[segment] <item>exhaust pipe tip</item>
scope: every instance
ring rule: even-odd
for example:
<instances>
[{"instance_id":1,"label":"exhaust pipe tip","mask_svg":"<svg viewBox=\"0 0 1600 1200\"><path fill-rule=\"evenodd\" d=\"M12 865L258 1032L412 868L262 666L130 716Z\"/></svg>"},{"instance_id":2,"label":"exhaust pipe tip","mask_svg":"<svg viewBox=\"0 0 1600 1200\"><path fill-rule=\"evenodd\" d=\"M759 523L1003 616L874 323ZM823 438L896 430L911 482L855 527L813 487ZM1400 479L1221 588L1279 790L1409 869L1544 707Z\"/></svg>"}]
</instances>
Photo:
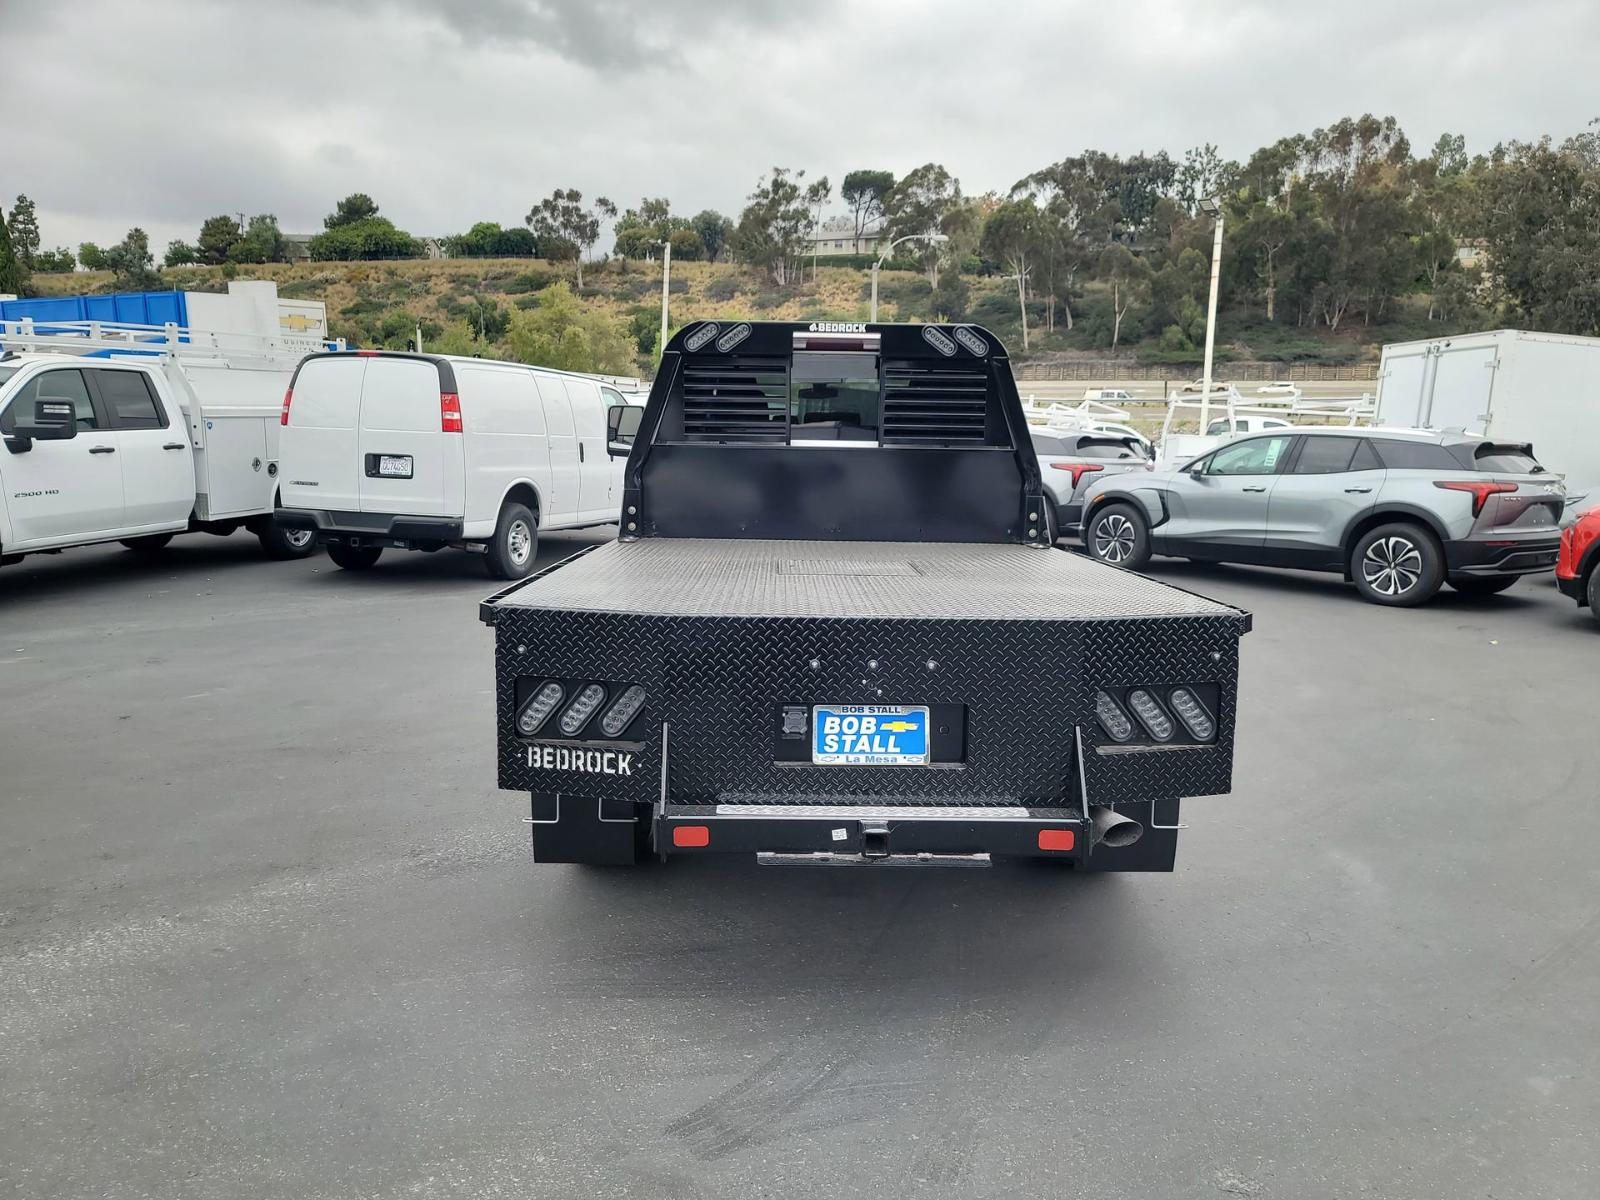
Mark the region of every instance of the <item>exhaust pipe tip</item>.
<instances>
[{"instance_id":1,"label":"exhaust pipe tip","mask_svg":"<svg viewBox=\"0 0 1600 1200\"><path fill-rule=\"evenodd\" d=\"M1109 807L1099 807L1091 809L1091 820L1094 844L1103 844L1112 848L1123 848L1134 845L1143 836L1144 827L1140 822L1119 814Z\"/></svg>"}]
</instances>

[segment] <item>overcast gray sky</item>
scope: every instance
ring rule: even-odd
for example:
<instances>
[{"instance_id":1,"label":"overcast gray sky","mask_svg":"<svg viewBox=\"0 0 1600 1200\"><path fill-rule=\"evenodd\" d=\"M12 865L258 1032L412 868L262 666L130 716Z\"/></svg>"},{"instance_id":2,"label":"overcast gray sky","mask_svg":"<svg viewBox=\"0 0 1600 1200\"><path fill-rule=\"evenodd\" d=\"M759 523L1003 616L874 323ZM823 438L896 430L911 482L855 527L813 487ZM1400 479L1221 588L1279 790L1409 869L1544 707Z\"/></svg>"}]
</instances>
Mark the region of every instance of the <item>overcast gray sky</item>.
<instances>
[{"instance_id":1,"label":"overcast gray sky","mask_svg":"<svg viewBox=\"0 0 1600 1200\"><path fill-rule=\"evenodd\" d=\"M0 0L5 96L0 197L24 191L37 201L46 245L117 241L131 224L143 225L157 250L217 212L276 212L285 231L315 231L339 195L367 190L399 225L421 235L457 232L480 218L516 223L558 185L632 205L643 195L666 195L686 215L708 206L736 215L757 177L776 163L839 179L850 169L943 162L971 193L1005 188L1030 171L1088 147L1126 153L1215 142L1226 157L1242 157L1261 144L1365 111L1396 116L1416 146L1429 147L1442 131L1462 132L1474 153L1504 139L1572 135L1600 112L1600 0L1338 0L989 0L985 3L812 0L463 0L203 0L80 0L52 5Z\"/></svg>"}]
</instances>

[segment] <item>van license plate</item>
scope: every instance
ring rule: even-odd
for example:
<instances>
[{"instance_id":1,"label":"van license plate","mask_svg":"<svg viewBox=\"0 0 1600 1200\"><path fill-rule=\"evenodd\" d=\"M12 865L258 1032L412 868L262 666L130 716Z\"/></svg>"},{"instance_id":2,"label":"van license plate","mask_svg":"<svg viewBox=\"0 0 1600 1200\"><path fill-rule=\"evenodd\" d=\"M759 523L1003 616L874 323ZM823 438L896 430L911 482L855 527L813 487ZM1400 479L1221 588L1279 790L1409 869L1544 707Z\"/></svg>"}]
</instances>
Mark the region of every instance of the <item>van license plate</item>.
<instances>
[{"instance_id":1,"label":"van license plate","mask_svg":"<svg viewBox=\"0 0 1600 1200\"><path fill-rule=\"evenodd\" d=\"M378 455L377 472L380 477L405 478L413 478L413 456Z\"/></svg>"},{"instance_id":2,"label":"van license plate","mask_svg":"<svg viewBox=\"0 0 1600 1200\"><path fill-rule=\"evenodd\" d=\"M929 709L917 706L821 705L813 707L813 763L823 765L885 766L927 765L929 761Z\"/></svg>"}]
</instances>

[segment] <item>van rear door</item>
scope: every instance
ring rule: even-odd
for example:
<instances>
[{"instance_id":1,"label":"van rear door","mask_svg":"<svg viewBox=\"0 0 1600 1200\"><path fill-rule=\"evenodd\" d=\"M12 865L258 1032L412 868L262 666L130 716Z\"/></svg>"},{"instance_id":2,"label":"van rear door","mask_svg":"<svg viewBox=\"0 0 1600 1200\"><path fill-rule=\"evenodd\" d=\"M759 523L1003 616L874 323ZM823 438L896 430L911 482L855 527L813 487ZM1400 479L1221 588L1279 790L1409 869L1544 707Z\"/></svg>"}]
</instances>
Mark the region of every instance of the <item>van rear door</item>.
<instances>
[{"instance_id":1,"label":"van rear door","mask_svg":"<svg viewBox=\"0 0 1600 1200\"><path fill-rule=\"evenodd\" d=\"M286 507L350 512L360 509L357 451L357 428L363 380L369 359L351 354L311 357L302 363L293 381L288 419L280 431L279 448L282 504Z\"/></svg>"},{"instance_id":2,"label":"van rear door","mask_svg":"<svg viewBox=\"0 0 1600 1200\"><path fill-rule=\"evenodd\" d=\"M353 459L359 491L359 512L440 516L462 516L446 510L446 457L453 456L451 475L461 477L463 455L459 406L451 433L444 430L442 394L454 392L454 379L442 380L441 364L431 360L387 355L367 358L361 393L358 436Z\"/></svg>"}]
</instances>

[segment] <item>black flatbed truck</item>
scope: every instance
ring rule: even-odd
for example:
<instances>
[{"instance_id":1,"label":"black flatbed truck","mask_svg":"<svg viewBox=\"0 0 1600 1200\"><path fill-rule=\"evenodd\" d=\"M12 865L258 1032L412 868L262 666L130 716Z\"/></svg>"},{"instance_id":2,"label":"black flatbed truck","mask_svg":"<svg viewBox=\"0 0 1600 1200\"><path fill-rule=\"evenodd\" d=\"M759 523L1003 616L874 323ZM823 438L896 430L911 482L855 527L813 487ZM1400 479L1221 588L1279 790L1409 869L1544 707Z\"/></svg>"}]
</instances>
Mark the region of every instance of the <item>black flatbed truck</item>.
<instances>
[{"instance_id":1,"label":"black flatbed truck","mask_svg":"<svg viewBox=\"0 0 1600 1200\"><path fill-rule=\"evenodd\" d=\"M734 851L782 863L986 862L993 856L1044 856L1087 870L1172 870L1182 798L1230 791L1239 641L1251 624L1245 612L1060 549L1008 360L998 338L976 326L696 322L672 339L630 446L619 540L577 554L483 601L481 618L495 629L499 786L529 793L536 860L623 865L659 856Z\"/></svg>"}]
</instances>

